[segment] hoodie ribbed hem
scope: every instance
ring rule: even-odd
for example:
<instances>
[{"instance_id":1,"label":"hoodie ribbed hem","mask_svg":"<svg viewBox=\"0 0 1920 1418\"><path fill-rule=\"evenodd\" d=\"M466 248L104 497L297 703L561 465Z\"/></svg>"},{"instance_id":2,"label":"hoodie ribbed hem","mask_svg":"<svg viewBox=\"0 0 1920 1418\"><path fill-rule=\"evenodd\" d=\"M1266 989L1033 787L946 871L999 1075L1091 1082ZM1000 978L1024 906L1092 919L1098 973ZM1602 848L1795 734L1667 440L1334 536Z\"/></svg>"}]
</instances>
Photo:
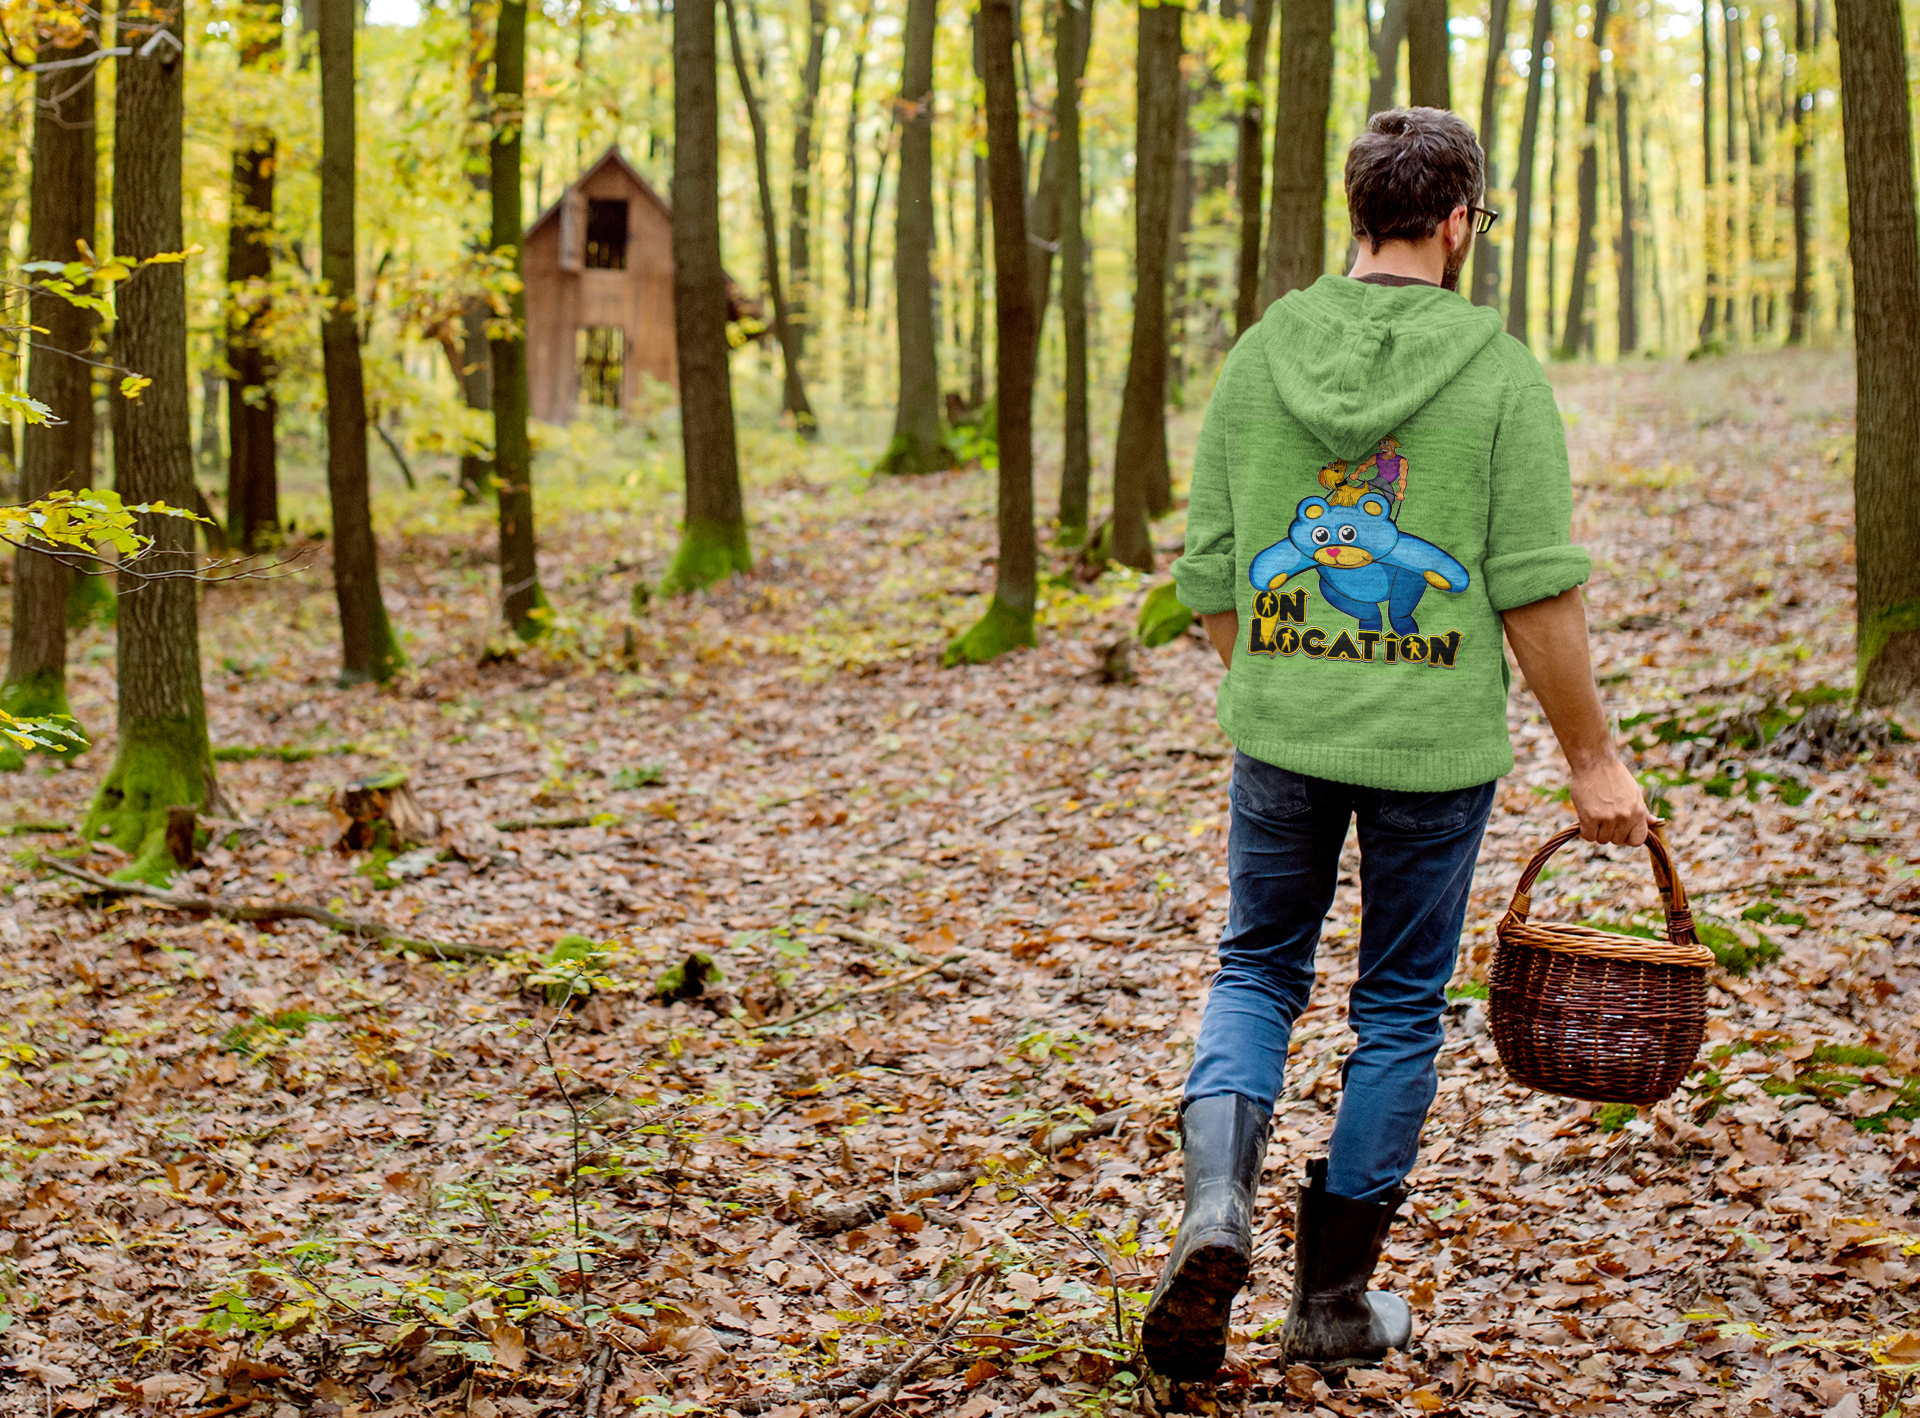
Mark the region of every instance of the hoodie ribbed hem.
<instances>
[{"instance_id":1,"label":"hoodie ribbed hem","mask_svg":"<svg viewBox=\"0 0 1920 1418\"><path fill-rule=\"evenodd\" d=\"M1468 748L1409 750L1307 743L1275 737L1237 735L1223 723L1236 747L1256 760L1300 774L1370 788L1415 792L1447 792L1477 786L1501 777L1512 769L1515 761L1502 724L1499 737Z\"/></svg>"}]
</instances>

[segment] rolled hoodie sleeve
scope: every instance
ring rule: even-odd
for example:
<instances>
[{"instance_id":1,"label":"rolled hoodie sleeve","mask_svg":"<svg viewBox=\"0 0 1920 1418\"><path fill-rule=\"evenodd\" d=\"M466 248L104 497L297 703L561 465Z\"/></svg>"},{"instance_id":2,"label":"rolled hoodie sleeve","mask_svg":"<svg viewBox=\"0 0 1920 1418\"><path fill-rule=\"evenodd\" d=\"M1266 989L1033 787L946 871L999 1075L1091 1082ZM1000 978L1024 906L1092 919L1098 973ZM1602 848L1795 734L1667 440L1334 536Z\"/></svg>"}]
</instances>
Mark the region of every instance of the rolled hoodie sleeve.
<instances>
[{"instance_id":1,"label":"rolled hoodie sleeve","mask_svg":"<svg viewBox=\"0 0 1920 1418\"><path fill-rule=\"evenodd\" d=\"M1589 580L1592 566L1585 548L1571 544L1572 493L1565 433L1550 387L1541 381L1517 389L1507 401L1496 436L1492 457L1485 585L1493 609L1503 612L1550 598Z\"/></svg>"},{"instance_id":2,"label":"rolled hoodie sleeve","mask_svg":"<svg viewBox=\"0 0 1920 1418\"><path fill-rule=\"evenodd\" d=\"M1224 368L1206 412L1196 449L1187 516L1184 553L1171 567L1179 602L1199 615L1214 614L1237 609L1235 530L1229 475L1230 419L1229 371Z\"/></svg>"}]
</instances>

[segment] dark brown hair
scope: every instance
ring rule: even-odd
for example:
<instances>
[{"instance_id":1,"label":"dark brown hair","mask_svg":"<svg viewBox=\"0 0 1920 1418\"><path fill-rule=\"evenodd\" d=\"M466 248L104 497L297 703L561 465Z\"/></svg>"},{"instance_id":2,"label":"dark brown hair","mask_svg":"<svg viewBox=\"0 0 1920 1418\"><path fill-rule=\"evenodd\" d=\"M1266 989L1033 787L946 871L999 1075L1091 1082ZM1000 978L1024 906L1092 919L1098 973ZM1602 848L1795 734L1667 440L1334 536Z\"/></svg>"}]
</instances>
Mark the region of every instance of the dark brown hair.
<instances>
[{"instance_id":1,"label":"dark brown hair","mask_svg":"<svg viewBox=\"0 0 1920 1418\"><path fill-rule=\"evenodd\" d=\"M1352 234L1376 252L1386 240L1426 240L1458 206L1478 204L1484 193L1484 157L1473 129L1454 113L1432 107L1395 108L1375 114L1349 148L1345 168L1345 183Z\"/></svg>"}]
</instances>

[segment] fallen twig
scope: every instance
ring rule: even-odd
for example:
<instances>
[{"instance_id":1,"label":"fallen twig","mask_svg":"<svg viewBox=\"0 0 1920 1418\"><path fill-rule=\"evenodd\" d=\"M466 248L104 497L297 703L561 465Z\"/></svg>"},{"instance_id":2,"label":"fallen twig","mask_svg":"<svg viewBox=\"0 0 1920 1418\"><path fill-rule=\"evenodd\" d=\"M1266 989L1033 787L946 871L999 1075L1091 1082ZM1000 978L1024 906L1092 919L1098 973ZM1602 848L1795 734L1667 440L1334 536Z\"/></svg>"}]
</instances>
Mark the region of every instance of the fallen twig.
<instances>
[{"instance_id":1,"label":"fallen twig","mask_svg":"<svg viewBox=\"0 0 1920 1418\"><path fill-rule=\"evenodd\" d=\"M914 965L935 965L943 978L952 981L980 978L977 972L949 961L965 958L963 952L956 952L943 961L910 946L855 927L835 923L815 927L819 933L851 943L886 952Z\"/></svg>"},{"instance_id":2,"label":"fallen twig","mask_svg":"<svg viewBox=\"0 0 1920 1418\"><path fill-rule=\"evenodd\" d=\"M583 1404L583 1418L597 1418L602 1396L613 1356L613 1347L611 1343L603 1340L598 1354L593 1362Z\"/></svg>"},{"instance_id":3,"label":"fallen twig","mask_svg":"<svg viewBox=\"0 0 1920 1418\"><path fill-rule=\"evenodd\" d=\"M818 1005L780 1019L753 1026L750 1032L757 1032L792 1025L839 1007L856 999L874 996L899 988L964 959L964 955L955 953L915 971L877 984L837 995Z\"/></svg>"},{"instance_id":4,"label":"fallen twig","mask_svg":"<svg viewBox=\"0 0 1920 1418\"><path fill-rule=\"evenodd\" d=\"M562 830L584 828L596 825L596 817L589 815L576 815L564 817L544 818L509 819L492 824L496 831L510 833L532 830ZM607 823L610 827L618 823Z\"/></svg>"},{"instance_id":5,"label":"fallen twig","mask_svg":"<svg viewBox=\"0 0 1920 1418\"><path fill-rule=\"evenodd\" d=\"M394 946L442 958L503 958L509 953L503 948L476 944L428 941L410 937L382 923L338 915L315 905L293 902L253 905L211 897L178 895L143 883L113 880L53 858L39 857L38 864L83 882L101 893L137 896L154 901L170 909L211 914L233 921L258 922L304 918L354 936L382 941Z\"/></svg>"},{"instance_id":6,"label":"fallen twig","mask_svg":"<svg viewBox=\"0 0 1920 1418\"><path fill-rule=\"evenodd\" d=\"M933 1339L916 1351L875 1389L866 1402L850 1410L848 1418L863 1418L894 1401L907 1379L924 1364L945 1342L969 1307L989 1276L983 1273L974 1282Z\"/></svg>"}]
</instances>

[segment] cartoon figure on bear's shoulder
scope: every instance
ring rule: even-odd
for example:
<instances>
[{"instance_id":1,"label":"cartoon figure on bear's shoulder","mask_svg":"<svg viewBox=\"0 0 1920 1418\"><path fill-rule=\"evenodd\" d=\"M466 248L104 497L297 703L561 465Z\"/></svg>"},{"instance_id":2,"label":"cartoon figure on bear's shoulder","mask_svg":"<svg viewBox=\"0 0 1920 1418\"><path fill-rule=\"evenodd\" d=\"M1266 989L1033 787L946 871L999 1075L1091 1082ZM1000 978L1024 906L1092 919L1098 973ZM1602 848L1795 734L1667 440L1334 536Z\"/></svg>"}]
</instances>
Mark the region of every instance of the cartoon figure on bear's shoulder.
<instances>
[{"instance_id":1,"label":"cartoon figure on bear's shoulder","mask_svg":"<svg viewBox=\"0 0 1920 1418\"><path fill-rule=\"evenodd\" d=\"M1454 593L1467 589L1470 577L1465 567L1445 550L1401 531L1393 520L1387 495L1367 490L1346 507L1329 498L1310 496L1299 502L1286 539L1261 551L1250 564L1249 579L1257 590L1278 589L1290 576L1309 569L1318 570L1322 595L1337 609L1356 618L1361 630L1382 630L1381 604L1386 603L1392 631L1402 635L1419 633L1413 613L1429 586Z\"/></svg>"},{"instance_id":2,"label":"cartoon figure on bear's shoulder","mask_svg":"<svg viewBox=\"0 0 1920 1418\"><path fill-rule=\"evenodd\" d=\"M1372 492L1388 498L1389 515L1396 514L1407 490L1408 460L1399 451L1397 440L1390 435L1380 439L1377 451L1356 466L1350 467L1345 459L1335 459L1320 469L1319 480L1331 504L1344 508L1353 507L1367 493Z\"/></svg>"}]
</instances>

